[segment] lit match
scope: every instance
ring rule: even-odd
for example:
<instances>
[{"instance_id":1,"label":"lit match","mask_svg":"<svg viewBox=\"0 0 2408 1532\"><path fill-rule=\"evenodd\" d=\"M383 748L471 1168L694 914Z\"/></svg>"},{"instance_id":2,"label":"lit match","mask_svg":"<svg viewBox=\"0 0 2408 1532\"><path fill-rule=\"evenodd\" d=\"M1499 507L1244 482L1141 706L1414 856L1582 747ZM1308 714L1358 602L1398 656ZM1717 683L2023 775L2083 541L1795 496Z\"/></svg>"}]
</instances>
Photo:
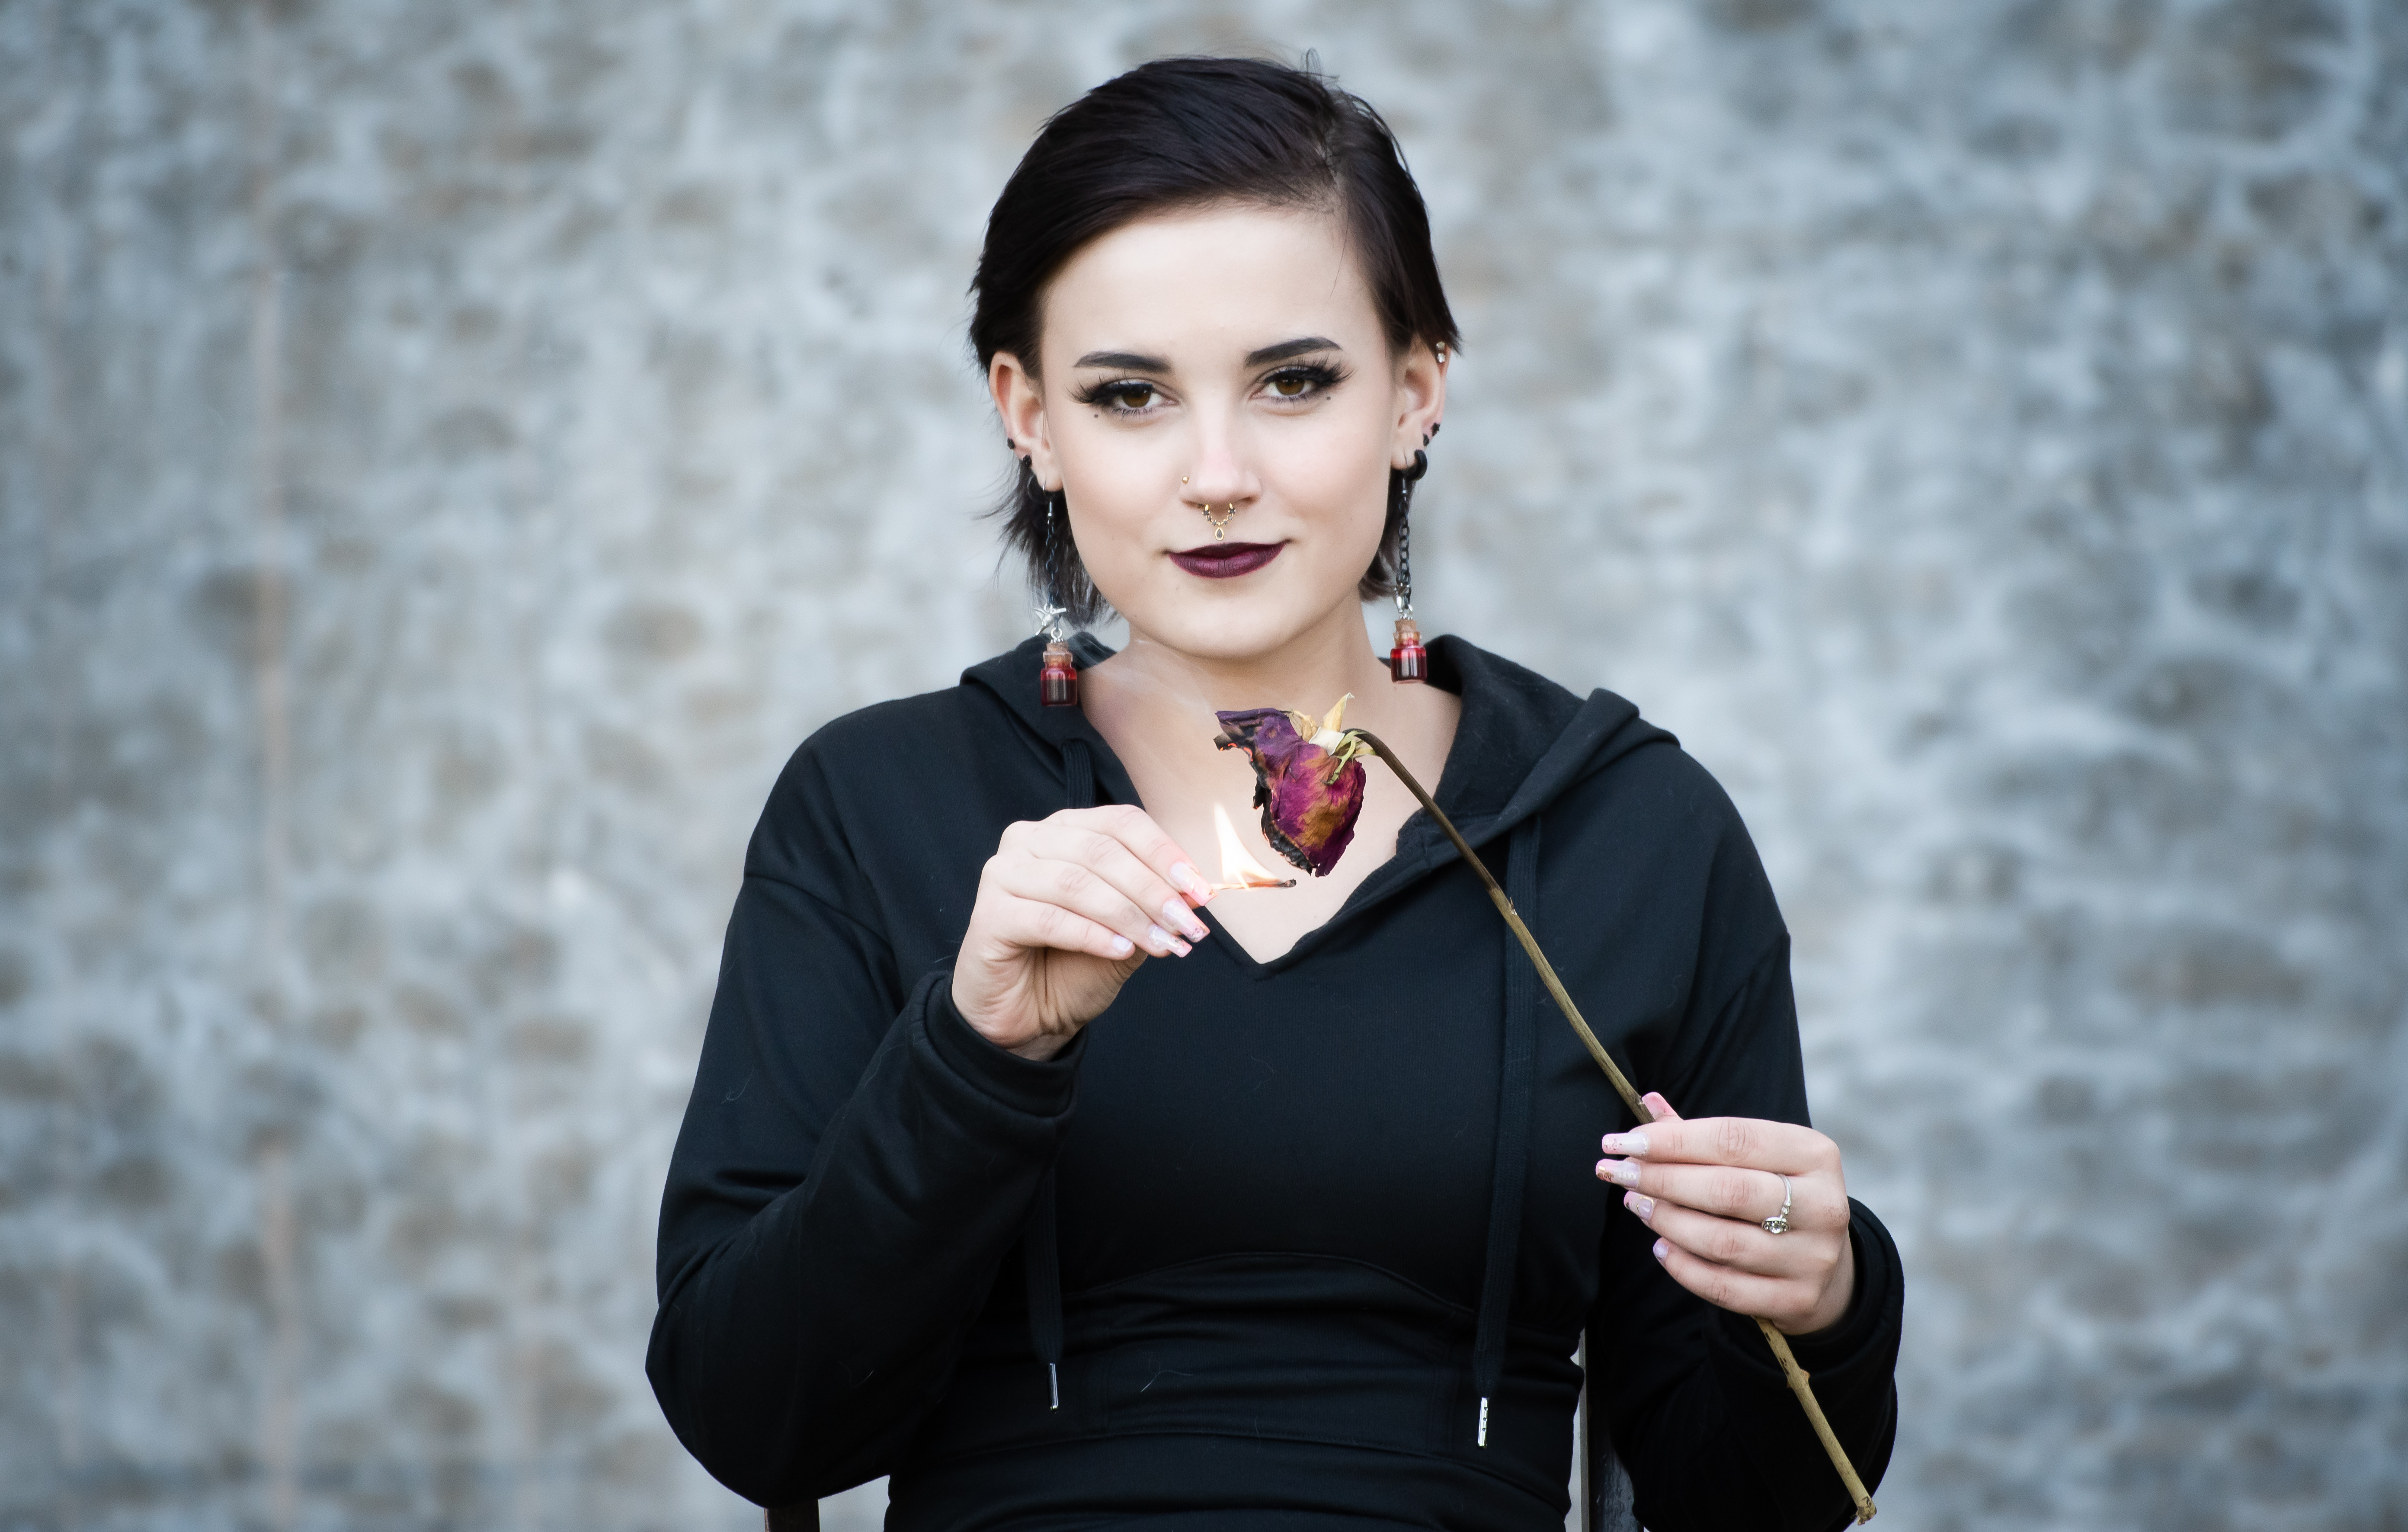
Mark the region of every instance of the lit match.
<instances>
[{"instance_id":1,"label":"lit match","mask_svg":"<svg viewBox=\"0 0 2408 1532\"><path fill-rule=\"evenodd\" d=\"M1281 879L1263 867L1241 845L1230 818L1222 805L1216 802L1212 808L1222 855L1224 881L1209 885L1212 892L1296 887L1298 881L1293 877Z\"/></svg>"}]
</instances>

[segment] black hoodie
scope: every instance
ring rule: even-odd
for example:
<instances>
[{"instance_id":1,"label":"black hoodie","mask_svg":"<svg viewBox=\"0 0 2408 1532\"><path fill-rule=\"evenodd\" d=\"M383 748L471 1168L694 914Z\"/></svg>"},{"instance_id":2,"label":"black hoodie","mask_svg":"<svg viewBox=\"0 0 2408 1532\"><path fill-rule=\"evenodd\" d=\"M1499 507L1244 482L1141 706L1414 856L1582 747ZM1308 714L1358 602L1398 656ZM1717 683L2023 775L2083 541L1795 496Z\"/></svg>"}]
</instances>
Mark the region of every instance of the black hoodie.
<instances>
[{"instance_id":1,"label":"black hoodie","mask_svg":"<svg viewBox=\"0 0 2408 1532\"><path fill-rule=\"evenodd\" d=\"M1064 1528L1162 1522L1182 1526L1535 1528L1562 1525L1584 1326L1595 1405L1655 1532L1842 1525L1847 1497L1752 1323L1691 1297L1651 1258L1652 1235L1593 1174L1598 1138L1628 1118L1440 830L1422 812L1335 917L1267 965L1223 938L1139 967L1113 1005L1053 1061L1029 1062L990 1045L953 1011L947 983L982 866L1007 823L1095 802L1138 802L1125 772L1079 710L1038 707L1036 641L968 671L956 689L862 709L815 733L783 770L751 844L700 1064L664 1196L650 1378L679 1438L723 1482L761 1504L793 1504L890 1473L890 1528ZM1461 722L1436 795L1508 890L1606 1047L1684 1115L1807 1120L1784 927L1753 847L1730 802L1698 764L1611 693L1585 699L1457 639L1432 646L1432 682L1462 695ZM1877 1482L1892 1446L1902 1277L1886 1231L1856 1209L1856 1297L1839 1324L1794 1348L1861 1474Z\"/></svg>"}]
</instances>

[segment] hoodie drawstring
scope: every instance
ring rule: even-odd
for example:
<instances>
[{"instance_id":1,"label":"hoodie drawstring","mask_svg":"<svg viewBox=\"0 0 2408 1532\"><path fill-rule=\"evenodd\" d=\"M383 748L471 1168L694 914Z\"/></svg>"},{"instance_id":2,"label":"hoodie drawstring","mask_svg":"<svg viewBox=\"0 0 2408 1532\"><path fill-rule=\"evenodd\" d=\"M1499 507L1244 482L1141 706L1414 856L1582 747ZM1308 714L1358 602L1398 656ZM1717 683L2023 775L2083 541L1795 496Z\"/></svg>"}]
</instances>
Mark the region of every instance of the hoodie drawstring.
<instances>
[{"instance_id":1,"label":"hoodie drawstring","mask_svg":"<svg viewBox=\"0 0 2408 1532\"><path fill-rule=\"evenodd\" d=\"M1512 941L1505 941L1505 1020L1488 1238L1474 1335L1473 1374L1478 1405L1474 1444L1486 1448L1492 1406L1501 1383L1516 1268L1530 1138L1538 1011L1542 1001L1535 970ZM1538 927L1540 821L1535 815L1515 829L1509 843L1508 896L1534 935Z\"/></svg>"},{"instance_id":2,"label":"hoodie drawstring","mask_svg":"<svg viewBox=\"0 0 2408 1532\"><path fill-rule=\"evenodd\" d=\"M1095 807L1096 790L1094 759L1091 749L1085 740L1072 738L1064 743L1066 807L1076 810Z\"/></svg>"},{"instance_id":3,"label":"hoodie drawstring","mask_svg":"<svg viewBox=\"0 0 2408 1532\"><path fill-rule=\"evenodd\" d=\"M1041 1180L1024 1236L1024 1273L1027 1294L1029 1329L1032 1347L1048 1370L1049 1409L1059 1410L1058 1363L1063 1352L1064 1322L1060 1284L1055 1210L1055 1179L1050 1167Z\"/></svg>"},{"instance_id":4,"label":"hoodie drawstring","mask_svg":"<svg viewBox=\"0 0 2408 1532\"><path fill-rule=\"evenodd\" d=\"M1060 1409L1058 1368L1064 1347L1064 1316L1060 1279L1054 1169L1050 1165L1042 1176L1023 1238L1024 1271L1031 1347L1048 1370L1049 1410ZM1073 738L1064 744L1066 808L1091 809L1096 801L1096 779L1092 751L1084 740Z\"/></svg>"}]
</instances>

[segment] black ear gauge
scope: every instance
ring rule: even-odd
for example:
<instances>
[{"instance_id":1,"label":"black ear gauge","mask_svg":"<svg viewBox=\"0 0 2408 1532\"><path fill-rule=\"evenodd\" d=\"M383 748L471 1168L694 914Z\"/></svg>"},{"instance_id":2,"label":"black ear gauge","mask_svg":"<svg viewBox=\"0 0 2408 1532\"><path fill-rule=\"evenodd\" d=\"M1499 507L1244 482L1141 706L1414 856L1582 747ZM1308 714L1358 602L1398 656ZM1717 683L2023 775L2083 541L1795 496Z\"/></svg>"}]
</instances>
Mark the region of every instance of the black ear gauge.
<instances>
[{"instance_id":1,"label":"black ear gauge","mask_svg":"<svg viewBox=\"0 0 2408 1532\"><path fill-rule=\"evenodd\" d=\"M1426 452L1417 449L1413 456L1413 462L1411 466L1400 471L1407 482L1417 482L1426 474L1428 464Z\"/></svg>"}]
</instances>

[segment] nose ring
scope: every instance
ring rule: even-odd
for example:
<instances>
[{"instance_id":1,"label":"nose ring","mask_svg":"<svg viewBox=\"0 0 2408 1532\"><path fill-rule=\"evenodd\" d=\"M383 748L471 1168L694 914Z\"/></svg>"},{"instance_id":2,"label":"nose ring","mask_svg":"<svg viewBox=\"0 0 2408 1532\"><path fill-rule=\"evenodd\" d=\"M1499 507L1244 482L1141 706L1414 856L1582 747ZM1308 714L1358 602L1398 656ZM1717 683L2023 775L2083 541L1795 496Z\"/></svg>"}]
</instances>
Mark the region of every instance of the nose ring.
<instances>
[{"instance_id":1,"label":"nose ring","mask_svg":"<svg viewBox=\"0 0 2408 1532\"><path fill-rule=\"evenodd\" d=\"M1197 506L1214 530L1215 540L1226 540L1226 529L1238 508L1234 501L1218 508L1208 502ZM1181 482L1183 487L1189 483L1189 478L1183 475Z\"/></svg>"}]
</instances>

